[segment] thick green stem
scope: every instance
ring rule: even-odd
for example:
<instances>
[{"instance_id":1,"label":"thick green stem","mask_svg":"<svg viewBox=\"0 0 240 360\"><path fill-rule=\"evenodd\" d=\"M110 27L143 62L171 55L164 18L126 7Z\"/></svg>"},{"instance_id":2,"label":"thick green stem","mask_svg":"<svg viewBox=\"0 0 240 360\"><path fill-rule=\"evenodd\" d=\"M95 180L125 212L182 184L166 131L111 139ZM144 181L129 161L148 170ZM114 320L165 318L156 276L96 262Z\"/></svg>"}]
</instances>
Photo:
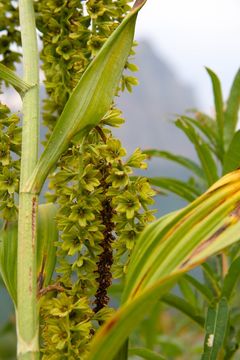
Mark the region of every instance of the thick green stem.
<instances>
[{"instance_id":1,"label":"thick green stem","mask_svg":"<svg viewBox=\"0 0 240 360\"><path fill-rule=\"evenodd\" d=\"M23 53L23 59L24 81L35 84L35 86L27 91L23 98L23 121L21 171L19 205L18 236L18 278L17 301L17 325L18 347L18 360L34 360L39 358L39 349L38 336L39 326L37 302L36 248L37 204L38 200L36 195L26 192L23 190L27 181L32 173L38 158L39 111L39 73L37 40L35 22L35 17L32 0L19 0L20 21Z\"/></svg>"}]
</instances>

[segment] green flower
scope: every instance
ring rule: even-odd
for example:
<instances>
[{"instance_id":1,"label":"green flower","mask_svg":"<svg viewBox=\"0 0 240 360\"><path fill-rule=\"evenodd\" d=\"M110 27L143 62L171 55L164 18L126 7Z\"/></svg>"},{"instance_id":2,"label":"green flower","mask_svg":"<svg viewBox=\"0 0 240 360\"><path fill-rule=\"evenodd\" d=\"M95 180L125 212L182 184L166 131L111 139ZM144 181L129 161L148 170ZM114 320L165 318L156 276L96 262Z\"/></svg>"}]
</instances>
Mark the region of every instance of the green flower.
<instances>
[{"instance_id":1,"label":"green flower","mask_svg":"<svg viewBox=\"0 0 240 360\"><path fill-rule=\"evenodd\" d=\"M106 145L102 145L102 149L104 157L106 157L106 160L111 163L117 160L119 160L124 156L126 155L126 150L121 146L121 142L117 139L110 138L107 142Z\"/></svg>"},{"instance_id":2,"label":"green flower","mask_svg":"<svg viewBox=\"0 0 240 360\"><path fill-rule=\"evenodd\" d=\"M87 3L87 8L88 12L92 19L96 19L101 16L105 13L107 9L106 8L104 5L102 0L89 0Z\"/></svg>"},{"instance_id":3,"label":"green flower","mask_svg":"<svg viewBox=\"0 0 240 360\"><path fill-rule=\"evenodd\" d=\"M19 182L17 178L17 173L14 171L9 170L9 168L5 167L4 167L1 175L0 176L0 191L6 191L10 194L13 194L18 188L18 184Z\"/></svg>"},{"instance_id":4,"label":"green flower","mask_svg":"<svg viewBox=\"0 0 240 360\"><path fill-rule=\"evenodd\" d=\"M71 207L71 211L72 211L69 217L70 220L73 221L77 221L78 223L81 227L85 227L86 226L88 221L91 221L95 219L95 214L94 214L92 209L87 208L84 204L79 204Z\"/></svg>"},{"instance_id":5,"label":"green flower","mask_svg":"<svg viewBox=\"0 0 240 360\"><path fill-rule=\"evenodd\" d=\"M137 168L146 169L147 167L147 163L144 162L145 159L146 161L147 155L143 154L139 148L137 148L127 161L126 164L129 166Z\"/></svg>"},{"instance_id":6,"label":"green flower","mask_svg":"<svg viewBox=\"0 0 240 360\"><path fill-rule=\"evenodd\" d=\"M94 168L92 164L88 164L85 168L81 177L81 183L83 187L84 188L89 191L91 192L94 191L95 187L97 187L100 185L100 181L98 179L100 176L100 172Z\"/></svg>"},{"instance_id":7,"label":"green flower","mask_svg":"<svg viewBox=\"0 0 240 360\"><path fill-rule=\"evenodd\" d=\"M154 203L153 196L157 195L156 194L156 193L151 187L147 179L142 177L140 177L133 183L133 187L138 194L140 202L143 204L141 205L150 205Z\"/></svg>"},{"instance_id":8,"label":"green flower","mask_svg":"<svg viewBox=\"0 0 240 360\"><path fill-rule=\"evenodd\" d=\"M9 145L5 142L1 141L0 144L0 163L4 166L9 165L10 161L10 152Z\"/></svg>"},{"instance_id":9,"label":"green flower","mask_svg":"<svg viewBox=\"0 0 240 360\"><path fill-rule=\"evenodd\" d=\"M106 40L106 38L102 36L96 35L91 35L90 38L87 43L88 47L88 48L91 52L93 56L95 56L101 48L104 43Z\"/></svg>"},{"instance_id":10,"label":"green flower","mask_svg":"<svg viewBox=\"0 0 240 360\"><path fill-rule=\"evenodd\" d=\"M71 41L70 42L67 38L66 40L62 41L58 47L56 48L56 52L60 55L66 60L69 60L72 55L74 54L75 50L73 49Z\"/></svg>"},{"instance_id":11,"label":"green flower","mask_svg":"<svg viewBox=\"0 0 240 360\"><path fill-rule=\"evenodd\" d=\"M129 174L133 173L130 167L119 164L118 165L118 166L111 169L110 174L106 179L107 183L111 184L113 188L118 188L127 186L129 182ZM111 195L111 189L110 189L107 194L110 195Z\"/></svg>"},{"instance_id":12,"label":"green flower","mask_svg":"<svg viewBox=\"0 0 240 360\"><path fill-rule=\"evenodd\" d=\"M120 110L116 109L110 109L103 118L101 122L103 124L114 127L119 127L126 121L121 117L122 113Z\"/></svg>"},{"instance_id":13,"label":"green flower","mask_svg":"<svg viewBox=\"0 0 240 360\"><path fill-rule=\"evenodd\" d=\"M140 209L141 205L137 197L133 194L128 191L127 191L122 195L117 197L114 201L117 203L116 210L122 213L126 213L127 220L128 219L132 219L137 211Z\"/></svg>"}]
</instances>

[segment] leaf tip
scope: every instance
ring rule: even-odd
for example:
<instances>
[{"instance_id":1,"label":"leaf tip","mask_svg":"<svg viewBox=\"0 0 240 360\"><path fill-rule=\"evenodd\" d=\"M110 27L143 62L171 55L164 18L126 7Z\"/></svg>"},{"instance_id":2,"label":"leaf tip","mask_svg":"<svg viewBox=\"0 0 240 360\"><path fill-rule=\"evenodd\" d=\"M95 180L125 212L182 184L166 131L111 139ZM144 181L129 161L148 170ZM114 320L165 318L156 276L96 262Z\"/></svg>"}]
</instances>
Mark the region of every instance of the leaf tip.
<instances>
[{"instance_id":1,"label":"leaf tip","mask_svg":"<svg viewBox=\"0 0 240 360\"><path fill-rule=\"evenodd\" d=\"M140 8L148 1L146 0L136 0L132 8L132 10L135 10L136 8Z\"/></svg>"}]
</instances>

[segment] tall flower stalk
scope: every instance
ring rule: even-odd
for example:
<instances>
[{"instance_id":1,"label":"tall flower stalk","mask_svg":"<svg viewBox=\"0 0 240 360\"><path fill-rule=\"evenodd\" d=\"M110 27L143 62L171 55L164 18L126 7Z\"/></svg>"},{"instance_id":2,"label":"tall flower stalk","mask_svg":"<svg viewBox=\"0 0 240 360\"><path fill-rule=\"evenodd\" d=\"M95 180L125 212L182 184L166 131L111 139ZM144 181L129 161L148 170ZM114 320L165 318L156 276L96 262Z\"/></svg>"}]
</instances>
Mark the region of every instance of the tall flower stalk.
<instances>
[{"instance_id":1,"label":"tall flower stalk","mask_svg":"<svg viewBox=\"0 0 240 360\"><path fill-rule=\"evenodd\" d=\"M87 1L86 6L89 15L85 16L81 1L64 1L64 6L56 7L55 1L44 2L20 0L16 9L11 0L3 7L6 18L19 11L24 77L20 78L2 62L0 66L0 75L3 80L17 89L23 100L23 116L22 129L16 129L17 120L6 115L8 109L1 106L1 133L4 139L1 149L0 197L6 201L0 206L5 222L0 234L0 271L16 307L18 350L18 360L38 359L40 355L39 342L39 311L41 307L41 350L45 360L60 358L75 359L81 358L87 354L88 344L95 332L93 321L101 325L111 311L106 309L109 300L107 292L111 283L113 256L118 265L121 256L131 250L136 236L151 216L146 207L151 201L152 192L146 180L130 180L131 167L142 167L145 156L138 150L124 163L121 158L126 154L119 141L113 137L106 125L116 126L122 122L119 111L112 107L113 98L117 91L124 67L132 67L127 61L132 46L137 13L146 1L137 2L131 11L127 0L119 4L112 1L103 2ZM50 130L49 138L42 156L38 160L39 112L39 75L38 52L34 8L36 4L39 28L42 33L46 58L44 64L49 100L44 109L44 119ZM56 200L57 206L50 204L41 207L38 226L38 197L46 177L51 174L50 186L53 190L50 200ZM20 156L18 130L22 131L21 158L19 190L11 165L19 171L18 160L11 161L12 152ZM56 246L58 246L58 280L50 282L55 265ZM9 39L4 42L8 49L4 53L5 58L12 51L8 45L17 41L7 29ZM124 85L129 88L134 81L131 77L123 77ZM118 246L112 250L113 232L119 237ZM49 30L56 33L54 38L45 36ZM13 69L18 57L14 56L10 64ZM115 191L122 206L117 207ZM120 201L125 193L129 201ZM56 218L59 232L59 241L55 223ZM58 14L52 20L51 11ZM17 251L17 266L13 263ZM106 259L104 252L107 248L109 253ZM83 45L85 54L80 53ZM127 241L128 233L131 238Z\"/></svg>"},{"instance_id":2,"label":"tall flower stalk","mask_svg":"<svg viewBox=\"0 0 240 360\"><path fill-rule=\"evenodd\" d=\"M36 262L36 240L37 218L38 199L37 195L24 190L26 184L36 165L38 158L39 111L39 75L38 52L34 10L32 1L28 0L19 0L19 6L23 59L24 80L33 85L23 96L23 114L22 137L22 149L20 179L19 207L18 224L18 236L17 289L17 322L18 344L18 357L20 360L37 359L39 354L38 333L39 325L37 303Z\"/></svg>"}]
</instances>

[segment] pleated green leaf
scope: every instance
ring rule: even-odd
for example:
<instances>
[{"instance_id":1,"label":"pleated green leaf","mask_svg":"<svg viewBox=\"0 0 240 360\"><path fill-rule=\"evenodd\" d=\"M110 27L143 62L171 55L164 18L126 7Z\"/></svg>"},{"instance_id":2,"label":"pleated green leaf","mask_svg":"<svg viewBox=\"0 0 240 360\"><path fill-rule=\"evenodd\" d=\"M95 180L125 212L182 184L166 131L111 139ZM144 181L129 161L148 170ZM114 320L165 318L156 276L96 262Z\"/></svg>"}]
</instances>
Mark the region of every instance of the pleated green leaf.
<instances>
[{"instance_id":1,"label":"pleated green leaf","mask_svg":"<svg viewBox=\"0 0 240 360\"><path fill-rule=\"evenodd\" d=\"M212 186L208 191L182 210L177 211L158 220L147 227L140 236L132 255L126 280L121 307L98 332L93 341L89 360L105 360L107 348L108 360L112 359L121 345L133 330L147 314L156 303L184 273L197 266L208 258L239 240L240 235L240 171L236 171L225 176Z\"/></svg>"},{"instance_id":2,"label":"pleated green leaf","mask_svg":"<svg viewBox=\"0 0 240 360\"><path fill-rule=\"evenodd\" d=\"M224 115L224 120L225 122L224 127L225 133L224 135L226 147L227 149L231 142L237 125L240 102L240 71L239 69L234 79L233 84L231 88L229 97L228 97L226 109Z\"/></svg>"},{"instance_id":3,"label":"pleated green leaf","mask_svg":"<svg viewBox=\"0 0 240 360\"><path fill-rule=\"evenodd\" d=\"M27 191L37 193L39 193L44 182L52 167L54 166L61 155L67 148L72 139L77 135L79 141L94 127L98 124L109 109L118 86L125 65L131 49L134 35L135 25L138 12L147 0L138 0L129 14L112 34L108 39L95 58L88 67L67 102L58 120L44 151L27 186Z\"/></svg>"},{"instance_id":4,"label":"pleated green leaf","mask_svg":"<svg viewBox=\"0 0 240 360\"><path fill-rule=\"evenodd\" d=\"M206 334L204 344L204 352L202 356L201 360L217 360L218 354L223 344L224 339L227 327L228 319L228 304L226 298L222 298L217 305L209 307L206 322Z\"/></svg>"},{"instance_id":5,"label":"pleated green leaf","mask_svg":"<svg viewBox=\"0 0 240 360\"><path fill-rule=\"evenodd\" d=\"M227 173L232 171L235 170L240 167L240 130L235 133L228 149L224 156L223 167L223 174L227 174Z\"/></svg>"},{"instance_id":6,"label":"pleated green leaf","mask_svg":"<svg viewBox=\"0 0 240 360\"><path fill-rule=\"evenodd\" d=\"M54 218L56 214L56 207L52 204L44 204L39 206L38 227L37 266L38 281L41 288L48 285L51 279L55 267L56 259L56 250L55 243L58 239L58 232ZM0 231L0 272L6 287L15 305L15 307L17 304L17 239L18 229L17 222L10 222Z\"/></svg>"}]
</instances>

